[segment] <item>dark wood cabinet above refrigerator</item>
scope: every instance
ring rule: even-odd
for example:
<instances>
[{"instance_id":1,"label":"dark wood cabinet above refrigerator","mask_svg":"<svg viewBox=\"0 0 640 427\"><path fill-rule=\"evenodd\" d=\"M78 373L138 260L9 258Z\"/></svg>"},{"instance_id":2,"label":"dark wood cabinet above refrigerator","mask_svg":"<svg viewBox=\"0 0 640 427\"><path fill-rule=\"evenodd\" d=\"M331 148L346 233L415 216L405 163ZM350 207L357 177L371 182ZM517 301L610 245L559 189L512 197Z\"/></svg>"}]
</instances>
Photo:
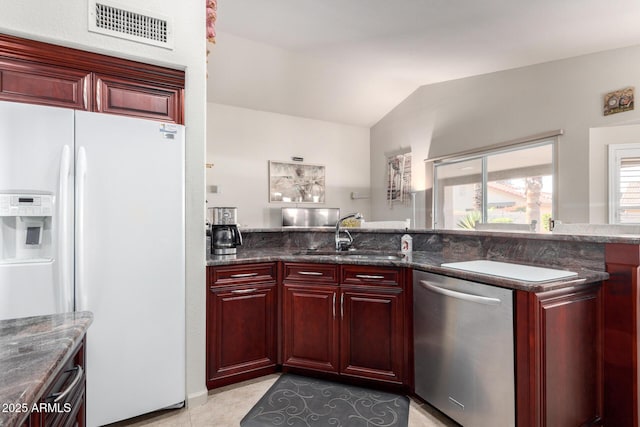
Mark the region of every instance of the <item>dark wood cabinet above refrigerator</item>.
<instances>
[{"instance_id":1,"label":"dark wood cabinet above refrigerator","mask_svg":"<svg viewBox=\"0 0 640 427\"><path fill-rule=\"evenodd\" d=\"M31 40L0 34L0 100L53 106L157 120L180 124L184 124L184 98L185 76L184 71L113 57Z\"/></svg>"}]
</instances>

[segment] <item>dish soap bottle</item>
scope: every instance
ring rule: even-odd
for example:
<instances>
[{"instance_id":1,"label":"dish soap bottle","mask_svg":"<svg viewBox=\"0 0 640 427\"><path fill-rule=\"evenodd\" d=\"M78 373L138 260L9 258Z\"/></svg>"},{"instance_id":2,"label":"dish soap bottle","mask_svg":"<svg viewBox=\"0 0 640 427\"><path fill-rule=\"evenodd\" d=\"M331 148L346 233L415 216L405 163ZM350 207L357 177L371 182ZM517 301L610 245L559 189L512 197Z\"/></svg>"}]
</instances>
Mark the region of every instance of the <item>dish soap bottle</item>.
<instances>
[{"instance_id":1,"label":"dish soap bottle","mask_svg":"<svg viewBox=\"0 0 640 427\"><path fill-rule=\"evenodd\" d=\"M411 253L412 251L412 238L409 234L404 234L401 238L401 252L404 254Z\"/></svg>"}]
</instances>

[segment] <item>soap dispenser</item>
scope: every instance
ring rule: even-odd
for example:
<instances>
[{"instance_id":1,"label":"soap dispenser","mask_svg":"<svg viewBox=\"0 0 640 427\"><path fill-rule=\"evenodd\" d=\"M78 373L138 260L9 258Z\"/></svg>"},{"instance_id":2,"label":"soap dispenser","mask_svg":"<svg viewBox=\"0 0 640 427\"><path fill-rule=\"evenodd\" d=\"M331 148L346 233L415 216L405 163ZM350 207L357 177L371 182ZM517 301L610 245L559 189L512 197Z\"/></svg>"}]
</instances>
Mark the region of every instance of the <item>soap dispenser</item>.
<instances>
[{"instance_id":1,"label":"soap dispenser","mask_svg":"<svg viewBox=\"0 0 640 427\"><path fill-rule=\"evenodd\" d=\"M401 251L403 254L407 254L412 252L412 237L408 234L404 234L401 238Z\"/></svg>"}]
</instances>

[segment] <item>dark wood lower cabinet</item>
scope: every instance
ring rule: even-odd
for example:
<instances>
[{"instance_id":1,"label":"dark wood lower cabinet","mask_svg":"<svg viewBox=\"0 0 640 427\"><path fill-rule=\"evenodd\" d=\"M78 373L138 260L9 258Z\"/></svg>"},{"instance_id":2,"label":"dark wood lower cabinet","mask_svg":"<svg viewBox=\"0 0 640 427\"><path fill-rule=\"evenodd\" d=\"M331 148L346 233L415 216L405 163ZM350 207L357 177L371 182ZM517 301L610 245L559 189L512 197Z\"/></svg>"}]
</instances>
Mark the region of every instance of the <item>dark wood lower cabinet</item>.
<instances>
[{"instance_id":1,"label":"dark wood lower cabinet","mask_svg":"<svg viewBox=\"0 0 640 427\"><path fill-rule=\"evenodd\" d=\"M22 426L26 427L82 427L86 426L85 402L86 398L85 349L86 338L70 358L65 361L61 370L37 403L31 414Z\"/></svg>"},{"instance_id":2,"label":"dark wood lower cabinet","mask_svg":"<svg viewBox=\"0 0 640 427\"><path fill-rule=\"evenodd\" d=\"M342 318L340 334L341 342L340 374L369 379L375 379L402 384L404 379L403 366L404 366L403 353L405 336L404 331L404 309L402 289L396 288L385 288L365 291L354 288L341 290L341 310Z\"/></svg>"},{"instance_id":3,"label":"dark wood lower cabinet","mask_svg":"<svg viewBox=\"0 0 640 427\"><path fill-rule=\"evenodd\" d=\"M207 268L206 359L207 387L210 389L271 373L276 370L277 356L277 312L278 308L277 263L257 263L256 264L234 265Z\"/></svg>"},{"instance_id":4,"label":"dark wood lower cabinet","mask_svg":"<svg viewBox=\"0 0 640 427\"><path fill-rule=\"evenodd\" d=\"M298 284L285 284L283 294L283 364L287 366L334 373L339 372L339 327L338 298L339 288L335 286L318 286Z\"/></svg>"},{"instance_id":5,"label":"dark wood lower cabinet","mask_svg":"<svg viewBox=\"0 0 640 427\"><path fill-rule=\"evenodd\" d=\"M208 330L207 339L207 385L209 389L276 371L276 284L245 284L245 285L217 288L213 287L209 290L207 317Z\"/></svg>"},{"instance_id":6,"label":"dark wood lower cabinet","mask_svg":"<svg viewBox=\"0 0 640 427\"><path fill-rule=\"evenodd\" d=\"M284 369L331 376L340 375L361 382L375 381L398 389L409 390L412 381L410 377L411 351L410 312L405 303L406 270L394 267L350 266L304 263L258 263L211 267L207 268L207 385L209 389L273 372L280 366Z\"/></svg>"},{"instance_id":7,"label":"dark wood lower cabinet","mask_svg":"<svg viewBox=\"0 0 640 427\"><path fill-rule=\"evenodd\" d=\"M409 371L410 337L408 326L411 313L405 310L404 270L396 268L297 263L281 263L279 269L282 280L276 281L275 262L249 265L234 265L208 268L207 333L207 387L212 388L271 372L280 364L284 369L347 376L358 380L383 382L395 386L404 386L408 389L410 384ZM281 346L281 355L277 353L276 342ZM349 284L340 286L341 280Z\"/></svg>"},{"instance_id":8,"label":"dark wood lower cabinet","mask_svg":"<svg viewBox=\"0 0 640 427\"><path fill-rule=\"evenodd\" d=\"M367 266L332 266L338 274L323 266L308 264L285 264L283 316L283 367L288 368L297 368L336 374L366 381L372 380L397 386L408 385L407 376L406 342L409 338L406 319L411 315L405 310L403 269Z\"/></svg>"},{"instance_id":9,"label":"dark wood lower cabinet","mask_svg":"<svg viewBox=\"0 0 640 427\"><path fill-rule=\"evenodd\" d=\"M410 391L413 383L412 335L411 290L411 271L403 268L283 262L209 268L207 273L209 289L207 312L207 385L211 388L275 371L281 365L283 370L331 377L340 376L356 383L375 383L401 391ZM553 427L598 425L617 426L637 425L611 414L611 424L606 417L604 384L607 370L603 357L606 341L603 302L607 284L592 283L539 293L515 290L516 426L521 427ZM630 349L630 355L621 355L626 366L637 359ZM627 337L627 348L638 341ZM619 277L629 281L628 271ZM623 402L638 398L633 394ZM633 376L628 382L637 384ZM615 287L607 292L615 294Z\"/></svg>"},{"instance_id":10,"label":"dark wood lower cabinet","mask_svg":"<svg viewBox=\"0 0 640 427\"><path fill-rule=\"evenodd\" d=\"M539 293L516 291L516 410L518 426L578 426L603 425L603 366L602 362L603 340L602 334L603 318L601 288L599 284L588 285Z\"/></svg>"},{"instance_id":11,"label":"dark wood lower cabinet","mask_svg":"<svg viewBox=\"0 0 640 427\"><path fill-rule=\"evenodd\" d=\"M605 425L620 427L637 427L640 423L639 409L640 403L640 370L638 365L640 350L640 246L629 244L606 244L605 249L606 268L611 277L603 285L603 295L605 316L604 323L604 403Z\"/></svg>"}]
</instances>

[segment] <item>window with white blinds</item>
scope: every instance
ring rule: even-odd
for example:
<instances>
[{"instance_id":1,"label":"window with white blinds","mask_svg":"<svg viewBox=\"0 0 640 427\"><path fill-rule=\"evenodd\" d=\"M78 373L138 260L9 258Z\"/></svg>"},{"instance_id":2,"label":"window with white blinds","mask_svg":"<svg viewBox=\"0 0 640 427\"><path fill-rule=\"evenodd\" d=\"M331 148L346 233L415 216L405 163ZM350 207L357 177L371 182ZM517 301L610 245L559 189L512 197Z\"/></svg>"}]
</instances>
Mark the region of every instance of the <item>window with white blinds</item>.
<instances>
[{"instance_id":1,"label":"window with white blinds","mask_svg":"<svg viewBox=\"0 0 640 427\"><path fill-rule=\"evenodd\" d=\"M640 224L640 144L611 144L609 147L609 222L613 224Z\"/></svg>"}]
</instances>

